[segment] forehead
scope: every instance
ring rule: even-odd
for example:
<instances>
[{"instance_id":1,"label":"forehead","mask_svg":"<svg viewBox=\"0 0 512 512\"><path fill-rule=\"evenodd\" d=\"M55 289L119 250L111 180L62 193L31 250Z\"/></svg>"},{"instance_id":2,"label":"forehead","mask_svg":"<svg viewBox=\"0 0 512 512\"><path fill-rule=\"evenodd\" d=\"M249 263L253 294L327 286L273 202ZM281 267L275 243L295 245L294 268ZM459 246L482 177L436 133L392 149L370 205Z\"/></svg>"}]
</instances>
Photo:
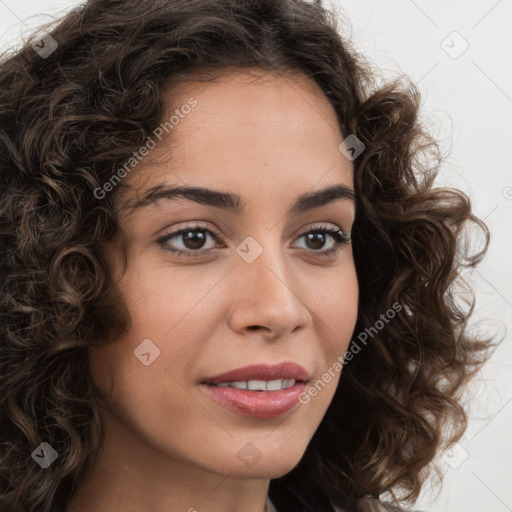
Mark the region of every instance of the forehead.
<instances>
[{"instance_id":1,"label":"forehead","mask_svg":"<svg viewBox=\"0 0 512 512\"><path fill-rule=\"evenodd\" d=\"M232 71L218 77L212 82L191 82L181 83L172 90L167 91L164 120L184 106L193 97L198 104L193 110L194 115L184 117L174 129L175 140L205 136L210 140L229 142L234 146L236 142L248 136L258 141L261 137L270 140L277 140L282 142L293 137L321 140L328 133L337 137L341 135L339 126L334 109L318 84L312 79L303 74L280 76L273 73ZM233 136L229 141L225 139L226 135Z\"/></svg>"},{"instance_id":2,"label":"forehead","mask_svg":"<svg viewBox=\"0 0 512 512\"><path fill-rule=\"evenodd\" d=\"M232 71L216 77L213 81L186 81L165 91L165 104L162 115L162 123L167 123L167 129L162 132L161 139L138 169L128 177L128 183L135 189L147 189L163 181L169 184L189 184L239 190L243 195L244 189L255 191L270 187L297 188L297 194L325 177L352 186L352 164L339 152L338 147L343 138L334 108L316 82L305 75L283 76L260 72Z\"/></svg>"}]
</instances>

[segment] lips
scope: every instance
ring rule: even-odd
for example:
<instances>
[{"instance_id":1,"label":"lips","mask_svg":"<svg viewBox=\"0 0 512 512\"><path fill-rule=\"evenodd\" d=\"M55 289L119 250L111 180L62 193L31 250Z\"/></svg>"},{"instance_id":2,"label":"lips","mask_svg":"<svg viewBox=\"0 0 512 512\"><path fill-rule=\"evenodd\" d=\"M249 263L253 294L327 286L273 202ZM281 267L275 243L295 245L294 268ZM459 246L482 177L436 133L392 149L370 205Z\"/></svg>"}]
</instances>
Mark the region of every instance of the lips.
<instances>
[{"instance_id":1,"label":"lips","mask_svg":"<svg viewBox=\"0 0 512 512\"><path fill-rule=\"evenodd\" d=\"M275 365L251 365L229 371L219 375L203 379L202 384L216 384L240 381L251 381L255 380L264 381L272 381L280 379L285 379L303 382L309 380L310 374L304 367L292 362L286 362Z\"/></svg>"},{"instance_id":2,"label":"lips","mask_svg":"<svg viewBox=\"0 0 512 512\"><path fill-rule=\"evenodd\" d=\"M217 404L233 412L256 419L270 419L275 418L297 407L299 403L299 397L306 387L306 383L310 378L310 373L303 367L295 363L288 362L275 365L252 365L237 369L215 376L204 379L199 387ZM243 383L248 384L248 389L239 389ZM280 381L282 386L277 385ZM231 385L226 387L226 383Z\"/></svg>"}]
</instances>

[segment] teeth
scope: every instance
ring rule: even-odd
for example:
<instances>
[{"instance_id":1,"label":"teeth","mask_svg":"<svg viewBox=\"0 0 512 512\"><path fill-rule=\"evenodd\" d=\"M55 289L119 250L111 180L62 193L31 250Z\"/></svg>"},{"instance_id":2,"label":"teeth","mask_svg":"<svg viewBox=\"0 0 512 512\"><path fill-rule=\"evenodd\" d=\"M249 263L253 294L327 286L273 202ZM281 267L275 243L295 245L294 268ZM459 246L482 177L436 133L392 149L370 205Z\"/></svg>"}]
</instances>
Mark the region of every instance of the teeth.
<instances>
[{"instance_id":1,"label":"teeth","mask_svg":"<svg viewBox=\"0 0 512 512\"><path fill-rule=\"evenodd\" d=\"M284 379L283 381L282 388L285 389L289 388L295 385L296 382L295 379Z\"/></svg>"},{"instance_id":2,"label":"teeth","mask_svg":"<svg viewBox=\"0 0 512 512\"><path fill-rule=\"evenodd\" d=\"M266 382L262 380L251 380L247 382L247 389L255 391L258 390L265 391L266 389ZM276 381L271 381L274 382Z\"/></svg>"},{"instance_id":3,"label":"teeth","mask_svg":"<svg viewBox=\"0 0 512 512\"><path fill-rule=\"evenodd\" d=\"M216 384L217 387L230 387L238 389L246 389L256 391L272 391L286 389L292 387L297 382L293 379L279 379L271 381L256 380L229 382Z\"/></svg>"},{"instance_id":4,"label":"teeth","mask_svg":"<svg viewBox=\"0 0 512 512\"><path fill-rule=\"evenodd\" d=\"M266 382L266 390L270 391L273 390L278 390L282 389L282 386L283 380L277 379L279 380L275 380Z\"/></svg>"}]
</instances>

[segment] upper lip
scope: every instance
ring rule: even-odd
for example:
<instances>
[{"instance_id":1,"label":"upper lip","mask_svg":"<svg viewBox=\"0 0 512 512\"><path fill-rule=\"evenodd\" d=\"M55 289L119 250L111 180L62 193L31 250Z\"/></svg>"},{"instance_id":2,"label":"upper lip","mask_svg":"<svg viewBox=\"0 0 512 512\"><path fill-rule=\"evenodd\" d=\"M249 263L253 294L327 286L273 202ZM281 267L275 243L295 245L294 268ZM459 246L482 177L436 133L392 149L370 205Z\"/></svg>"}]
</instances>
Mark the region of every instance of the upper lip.
<instances>
[{"instance_id":1,"label":"upper lip","mask_svg":"<svg viewBox=\"0 0 512 512\"><path fill-rule=\"evenodd\" d=\"M309 380L310 376L309 372L302 366L292 362L286 362L278 364L263 364L251 365L232 370L216 376L204 379L202 382L206 384L216 384L230 382L256 380L263 380L268 381L282 379L294 379L297 381L305 381Z\"/></svg>"}]
</instances>

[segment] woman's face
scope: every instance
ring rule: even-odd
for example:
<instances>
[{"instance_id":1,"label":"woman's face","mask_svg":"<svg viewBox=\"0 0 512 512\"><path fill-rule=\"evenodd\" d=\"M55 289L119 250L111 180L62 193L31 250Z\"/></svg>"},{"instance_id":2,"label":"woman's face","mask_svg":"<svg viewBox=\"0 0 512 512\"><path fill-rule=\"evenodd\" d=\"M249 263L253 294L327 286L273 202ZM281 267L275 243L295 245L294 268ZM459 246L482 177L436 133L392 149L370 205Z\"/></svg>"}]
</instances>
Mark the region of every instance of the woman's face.
<instances>
[{"instance_id":1,"label":"woman's face","mask_svg":"<svg viewBox=\"0 0 512 512\"><path fill-rule=\"evenodd\" d=\"M124 207L119 209L119 220L127 245L127 269L121 274L121 245L113 245L107 253L132 322L127 335L108 345L91 350L91 371L98 387L109 394L107 428L111 442L141 444L173 463L204 471L248 478L275 478L289 472L299 461L332 400L340 376L332 367L346 351L356 322L358 289L351 245L334 232L350 235L356 209L349 193L353 188L352 165L337 148L343 139L334 110L316 83L299 75L292 80L267 75L263 81L235 71L214 83L184 83L170 95L164 122L177 110L174 123L142 160L123 180ZM306 405L298 401L298 395L331 368L331 377ZM171 188L180 186L208 189L216 194L173 195ZM308 200L303 198L336 185L340 190ZM221 376L236 369L243 369L240 375ZM240 197L235 201L227 200L227 194ZM212 380L225 386L212 386Z\"/></svg>"}]
</instances>

